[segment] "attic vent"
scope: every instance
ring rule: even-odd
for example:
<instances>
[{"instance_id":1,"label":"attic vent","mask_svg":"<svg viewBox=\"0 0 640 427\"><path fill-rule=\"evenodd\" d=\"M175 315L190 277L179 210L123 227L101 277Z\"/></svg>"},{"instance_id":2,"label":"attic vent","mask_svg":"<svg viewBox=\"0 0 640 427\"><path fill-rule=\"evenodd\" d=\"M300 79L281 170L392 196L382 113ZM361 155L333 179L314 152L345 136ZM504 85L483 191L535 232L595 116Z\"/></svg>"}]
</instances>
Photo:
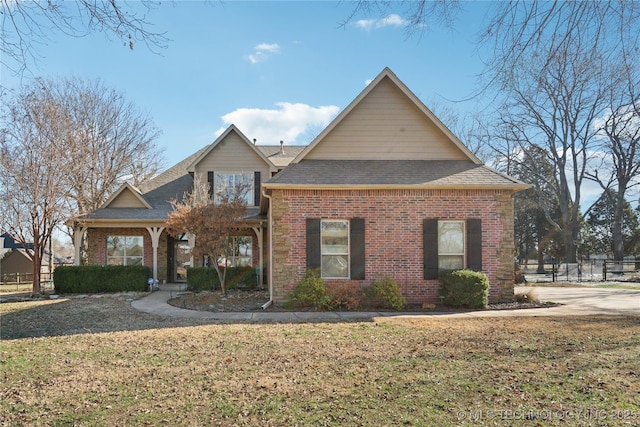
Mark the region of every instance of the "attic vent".
<instances>
[{"instance_id":1,"label":"attic vent","mask_svg":"<svg viewBox=\"0 0 640 427\"><path fill-rule=\"evenodd\" d=\"M284 147L284 143L281 139L280 144L281 147L280 150L281 155L284 155L285 153Z\"/></svg>"},{"instance_id":2,"label":"attic vent","mask_svg":"<svg viewBox=\"0 0 640 427\"><path fill-rule=\"evenodd\" d=\"M256 145L257 139L255 138L253 138L253 144Z\"/></svg>"}]
</instances>

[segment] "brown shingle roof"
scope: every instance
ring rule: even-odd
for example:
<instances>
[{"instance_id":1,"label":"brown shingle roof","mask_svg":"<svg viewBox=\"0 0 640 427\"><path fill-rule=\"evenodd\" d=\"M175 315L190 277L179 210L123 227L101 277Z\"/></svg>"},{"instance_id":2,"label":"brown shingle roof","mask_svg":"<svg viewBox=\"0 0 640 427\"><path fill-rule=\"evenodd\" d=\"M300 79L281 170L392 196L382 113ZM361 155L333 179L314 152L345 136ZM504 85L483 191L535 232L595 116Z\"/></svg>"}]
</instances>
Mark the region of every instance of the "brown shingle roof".
<instances>
[{"instance_id":1,"label":"brown shingle roof","mask_svg":"<svg viewBox=\"0 0 640 427\"><path fill-rule=\"evenodd\" d=\"M292 145L284 145L284 154L282 153L282 149L280 145L259 145L255 146L273 163L273 165L280 169L286 167L299 153L303 151L306 146Z\"/></svg>"},{"instance_id":2,"label":"brown shingle roof","mask_svg":"<svg viewBox=\"0 0 640 427\"><path fill-rule=\"evenodd\" d=\"M193 186L193 179L187 168L210 146L206 146L197 152L186 158L175 165L140 185L140 190L144 199L151 205L152 209L138 208L108 208L98 209L82 217L82 219L97 220L159 221L164 221L172 210L171 200L181 200L183 195L191 190ZM280 154L281 146L257 146L276 166L285 167L304 147L285 146L285 155ZM247 214L248 218L255 217L259 214L259 208L249 207Z\"/></svg>"},{"instance_id":3,"label":"brown shingle roof","mask_svg":"<svg viewBox=\"0 0 640 427\"><path fill-rule=\"evenodd\" d=\"M485 166L468 161L402 160L303 160L299 163L290 165L266 183L267 187L290 186L309 187L390 186L394 187L417 186L432 188L461 188L465 187L486 188L506 188L521 189L528 188L528 185Z\"/></svg>"}]
</instances>

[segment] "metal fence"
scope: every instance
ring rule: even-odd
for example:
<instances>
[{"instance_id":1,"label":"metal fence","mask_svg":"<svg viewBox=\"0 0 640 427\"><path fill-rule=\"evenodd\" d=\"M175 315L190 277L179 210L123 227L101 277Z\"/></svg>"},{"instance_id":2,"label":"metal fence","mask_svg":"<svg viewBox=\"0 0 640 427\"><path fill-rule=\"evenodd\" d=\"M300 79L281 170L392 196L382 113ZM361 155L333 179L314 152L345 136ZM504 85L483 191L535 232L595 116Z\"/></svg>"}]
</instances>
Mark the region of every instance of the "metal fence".
<instances>
[{"instance_id":1,"label":"metal fence","mask_svg":"<svg viewBox=\"0 0 640 427\"><path fill-rule=\"evenodd\" d=\"M626 261L596 260L581 261L583 262L573 263L552 262L544 264L544 271L539 273L537 265L521 265L520 268L527 281L532 282L556 282L560 281L573 282L585 282L614 281L628 278L629 276L640 275L640 261Z\"/></svg>"}]
</instances>

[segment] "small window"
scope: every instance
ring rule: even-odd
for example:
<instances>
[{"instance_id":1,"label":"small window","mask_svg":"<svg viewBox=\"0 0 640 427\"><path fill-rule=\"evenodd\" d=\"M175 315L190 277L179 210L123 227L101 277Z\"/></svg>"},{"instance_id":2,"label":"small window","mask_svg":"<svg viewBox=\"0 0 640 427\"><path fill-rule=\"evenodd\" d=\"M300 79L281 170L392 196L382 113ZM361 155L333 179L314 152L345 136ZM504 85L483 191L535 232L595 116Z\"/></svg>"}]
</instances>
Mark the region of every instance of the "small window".
<instances>
[{"instance_id":1,"label":"small window","mask_svg":"<svg viewBox=\"0 0 640 427\"><path fill-rule=\"evenodd\" d=\"M238 186L243 186L243 197L248 205L253 205L254 201L254 173L215 173L215 192L216 202L220 201L222 197L233 194Z\"/></svg>"},{"instance_id":2,"label":"small window","mask_svg":"<svg viewBox=\"0 0 640 427\"><path fill-rule=\"evenodd\" d=\"M438 221L438 270L456 270L463 269L465 265L465 225L464 221Z\"/></svg>"},{"instance_id":3,"label":"small window","mask_svg":"<svg viewBox=\"0 0 640 427\"><path fill-rule=\"evenodd\" d=\"M349 220L321 220L321 277L326 278L349 278L350 273L349 268L350 264L349 259Z\"/></svg>"},{"instance_id":4,"label":"small window","mask_svg":"<svg viewBox=\"0 0 640 427\"><path fill-rule=\"evenodd\" d=\"M112 265L143 265L143 236L107 236L107 264Z\"/></svg>"}]
</instances>

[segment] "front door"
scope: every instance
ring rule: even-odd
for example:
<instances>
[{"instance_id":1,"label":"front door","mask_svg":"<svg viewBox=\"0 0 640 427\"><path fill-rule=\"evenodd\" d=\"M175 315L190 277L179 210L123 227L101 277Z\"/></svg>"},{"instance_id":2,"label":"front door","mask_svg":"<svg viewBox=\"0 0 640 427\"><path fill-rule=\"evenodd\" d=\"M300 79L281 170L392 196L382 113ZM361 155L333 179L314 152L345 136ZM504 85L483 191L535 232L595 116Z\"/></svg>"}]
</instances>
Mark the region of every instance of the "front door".
<instances>
[{"instance_id":1,"label":"front door","mask_svg":"<svg viewBox=\"0 0 640 427\"><path fill-rule=\"evenodd\" d=\"M173 257L174 262L173 269L173 275L174 273L173 281L177 283L182 282L186 282L186 269L191 266L191 255L189 245L187 240L174 240Z\"/></svg>"}]
</instances>

